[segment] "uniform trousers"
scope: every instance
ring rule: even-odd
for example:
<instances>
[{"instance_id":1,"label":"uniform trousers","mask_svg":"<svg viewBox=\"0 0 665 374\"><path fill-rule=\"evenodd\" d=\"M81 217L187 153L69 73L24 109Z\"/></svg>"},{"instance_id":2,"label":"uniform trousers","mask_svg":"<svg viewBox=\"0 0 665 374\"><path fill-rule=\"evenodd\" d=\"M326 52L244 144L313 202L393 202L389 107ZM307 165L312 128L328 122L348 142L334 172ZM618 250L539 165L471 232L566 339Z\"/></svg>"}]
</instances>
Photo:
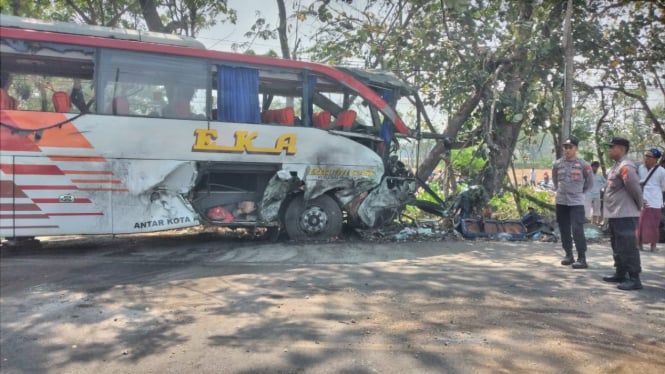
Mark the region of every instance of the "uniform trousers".
<instances>
[{"instance_id":1,"label":"uniform trousers","mask_svg":"<svg viewBox=\"0 0 665 374\"><path fill-rule=\"evenodd\" d=\"M556 206L556 217L561 236L562 246L567 256L572 256L572 252L573 242L574 242L579 257L585 258L587 247L584 231L585 215L584 205L571 206L558 204Z\"/></svg>"},{"instance_id":2,"label":"uniform trousers","mask_svg":"<svg viewBox=\"0 0 665 374\"><path fill-rule=\"evenodd\" d=\"M637 244L635 234L638 222L638 217L623 217L621 218L609 218L610 235L612 251L617 274L623 275L627 272L631 275L638 275L641 271L640 253Z\"/></svg>"}]
</instances>

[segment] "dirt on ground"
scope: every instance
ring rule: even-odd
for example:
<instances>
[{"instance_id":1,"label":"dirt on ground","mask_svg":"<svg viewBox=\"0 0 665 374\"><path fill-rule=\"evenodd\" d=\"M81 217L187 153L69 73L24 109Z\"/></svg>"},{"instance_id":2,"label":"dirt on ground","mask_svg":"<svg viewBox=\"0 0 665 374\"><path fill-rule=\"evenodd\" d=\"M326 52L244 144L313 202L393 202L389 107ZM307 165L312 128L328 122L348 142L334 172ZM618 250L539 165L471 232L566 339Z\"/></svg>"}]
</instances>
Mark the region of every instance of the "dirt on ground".
<instances>
[{"instance_id":1,"label":"dirt on ground","mask_svg":"<svg viewBox=\"0 0 665 374\"><path fill-rule=\"evenodd\" d=\"M590 244L588 270L577 270L561 265L559 244L534 241L468 241L449 237L376 242L352 240L310 244L222 238L210 233L181 232L167 235L115 237L67 238L48 241L42 249L19 251L2 249L0 268L0 372L5 373L345 373L665 373L665 250L642 253L644 290L625 292L600 279L613 271L607 238Z\"/></svg>"}]
</instances>

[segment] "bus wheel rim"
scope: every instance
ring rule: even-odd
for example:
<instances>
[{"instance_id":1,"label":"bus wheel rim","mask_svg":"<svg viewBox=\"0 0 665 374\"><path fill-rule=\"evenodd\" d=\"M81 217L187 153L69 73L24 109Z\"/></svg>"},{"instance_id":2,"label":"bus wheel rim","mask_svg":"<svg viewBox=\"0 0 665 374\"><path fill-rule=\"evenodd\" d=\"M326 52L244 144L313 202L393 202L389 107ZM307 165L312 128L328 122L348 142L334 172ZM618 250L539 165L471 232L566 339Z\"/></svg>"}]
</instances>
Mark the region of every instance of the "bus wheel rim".
<instances>
[{"instance_id":1,"label":"bus wheel rim","mask_svg":"<svg viewBox=\"0 0 665 374\"><path fill-rule=\"evenodd\" d=\"M306 209L302 214L300 220L300 225L303 230L304 231L311 234L318 233L323 231L328 221L328 216L324 210L316 206L313 206Z\"/></svg>"}]
</instances>

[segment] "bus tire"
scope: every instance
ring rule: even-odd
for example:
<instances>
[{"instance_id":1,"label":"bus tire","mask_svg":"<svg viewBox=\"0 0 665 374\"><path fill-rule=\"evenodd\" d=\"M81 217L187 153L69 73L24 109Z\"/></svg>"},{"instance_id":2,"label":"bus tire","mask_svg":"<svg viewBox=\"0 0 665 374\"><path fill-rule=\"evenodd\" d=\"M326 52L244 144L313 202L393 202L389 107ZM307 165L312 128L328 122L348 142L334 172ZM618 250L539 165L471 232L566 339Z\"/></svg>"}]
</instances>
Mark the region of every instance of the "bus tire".
<instances>
[{"instance_id":1,"label":"bus tire","mask_svg":"<svg viewBox=\"0 0 665 374\"><path fill-rule=\"evenodd\" d=\"M325 240L338 236L341 232L343 220L342 216L342 212L339 206L333 198L325 194L308 201L304 200L303 195L299 195L290 201L285 211L284 218L284 225L289 238L293 240Z\"/></svg>"}]
</instances>

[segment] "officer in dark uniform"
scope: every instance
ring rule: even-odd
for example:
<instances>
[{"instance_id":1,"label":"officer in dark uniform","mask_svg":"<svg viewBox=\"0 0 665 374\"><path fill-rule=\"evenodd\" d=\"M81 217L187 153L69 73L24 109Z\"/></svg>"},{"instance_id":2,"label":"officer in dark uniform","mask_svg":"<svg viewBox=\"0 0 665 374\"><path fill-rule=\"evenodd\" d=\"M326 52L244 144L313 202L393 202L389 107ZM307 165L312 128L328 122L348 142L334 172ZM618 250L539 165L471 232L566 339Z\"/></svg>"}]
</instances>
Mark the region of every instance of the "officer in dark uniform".
<instances>
[{"instance_id":1,"label":"officer in dark uniform","mask_svg":"<svg viewBox=\"0 0 665 374\"><path fill-rule=\"evenodd\" d=\"M629 141L623 138L613 138L608 144L608 156L616 162L608 172L607 185L604 195L604 216L608 218L610 231L615 270L615 274L602 278L607 282L619 283L618 288L624 290L635 290L643 288L640 279L641 268L640 253L637 245L636 230L641 208L643 204L641 188L639 184L639 178L636 165L626 157L630 145Z\"/></svg>"},{"instance_id":2,"label":"officer in dark uniform","mask_svg":"<svg viewBox=\"0 0 665 374\"><path fill-rule=\"evenodd\" d=\"M584 232L585 214L584 204L585 200L585 194L593 185L593 175L591 167L586 161L576 157L579 142L577 138L571 136L563 142L564 156L555 162L552 171L552 179L556 195L556 217L561 236L562 246L565 252L565 256L561 263L563 265L570 265L577 270L587 268L586 255L587 246ZM578 256L577 261L574 260L572 249L574 241Z\"/></svg>"}]
</instances>

